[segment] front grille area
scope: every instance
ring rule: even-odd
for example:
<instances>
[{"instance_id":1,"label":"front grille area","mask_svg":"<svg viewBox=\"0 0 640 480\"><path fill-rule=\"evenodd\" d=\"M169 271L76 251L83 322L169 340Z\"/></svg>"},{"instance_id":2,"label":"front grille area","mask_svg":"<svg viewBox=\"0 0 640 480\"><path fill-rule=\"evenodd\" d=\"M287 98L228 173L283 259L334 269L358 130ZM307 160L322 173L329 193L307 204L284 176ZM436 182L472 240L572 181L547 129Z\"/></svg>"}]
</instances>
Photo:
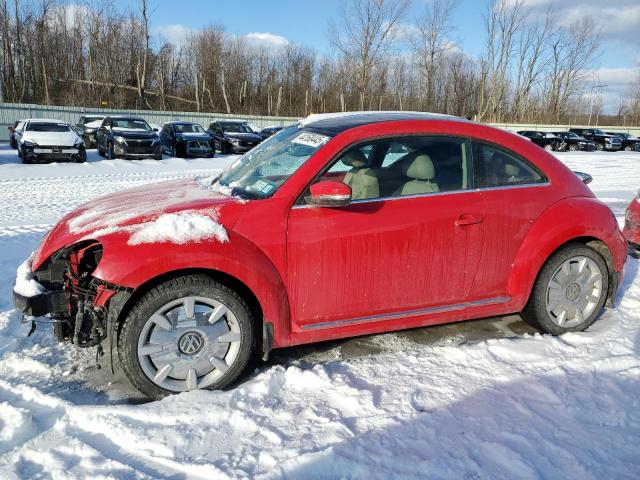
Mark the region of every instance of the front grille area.
<instances>
[{"instance_id":1,"label":"front grille area","mask_svg":"<svg viewBox=\"0 0 640 480\"><path fill-rule=\"evenodd\" d=\"M189 147L192 148L209 148L210 146L210 144L206 141L189 141Z\"/></svg>"},{"instance_id":2,"label":"front grille area","mask_svg":"<svg viewBox=\"0 0 640 480\"><path fill-rule=\"evenodd\" d=\"M257 142L253 141L240 141L240 146L245 147L251 147L255 146Z\"/></svg>"},{"instance_id":3,"label":"front grille area","mask_svg":"<svg viewBox=\"0 0 640 480\"><path fill-rule=\"evenodd\" d=\"M153 140L145 140L127 139L126 141L129 146L132 147L144 147L148 148L152 146Z\"/></svg>"}]
</instances>

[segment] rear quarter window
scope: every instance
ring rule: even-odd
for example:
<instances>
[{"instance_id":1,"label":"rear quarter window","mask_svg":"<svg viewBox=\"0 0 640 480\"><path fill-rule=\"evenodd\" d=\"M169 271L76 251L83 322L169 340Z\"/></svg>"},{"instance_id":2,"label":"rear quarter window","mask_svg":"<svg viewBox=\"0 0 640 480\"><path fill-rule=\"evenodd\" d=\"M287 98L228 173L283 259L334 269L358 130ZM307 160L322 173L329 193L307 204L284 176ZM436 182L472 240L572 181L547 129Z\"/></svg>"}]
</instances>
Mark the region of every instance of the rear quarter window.
<instances>
[{"instance_id":1,"label":"rear quarter window","mask_svg":"<svg viewBox=\"0 0 640 480\"><path fill-rule=\"evenodd\" d=\"M546 183L548 180L540 170L529 162L513 153L494 145L477 142L472 142L474 169L474 187L479 188L485 188L522 185Z\"/></svg>"}]
</instances>

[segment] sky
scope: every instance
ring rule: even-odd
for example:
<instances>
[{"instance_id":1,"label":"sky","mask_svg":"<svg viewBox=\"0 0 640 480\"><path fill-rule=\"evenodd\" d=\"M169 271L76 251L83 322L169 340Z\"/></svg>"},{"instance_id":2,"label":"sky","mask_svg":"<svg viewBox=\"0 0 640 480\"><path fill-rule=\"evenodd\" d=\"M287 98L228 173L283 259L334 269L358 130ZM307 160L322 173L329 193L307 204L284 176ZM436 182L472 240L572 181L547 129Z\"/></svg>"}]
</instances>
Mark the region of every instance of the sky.
<instances>
[{"instance_id":1,"label":"sky","mask_svg":"<svg viewBox=\"0 0 640 480\"><path fill-rule=\"evenodd\" d=\"M302 44L313 48L320 54L329 53L330 47L327 37L327 25L340 14L340 6L343 0L319 0L309 1L279 0L265 1L245 0L241 2L213 0L188 0L183 8L176 6L176 2L165 0L150 0L153 11L151 19L152 31L157 38L161 35L166 39L180 41L190 30L221 22L229 33L245 37L258 44L278 46L289 42ZM640 67L640 0L524 0L528 11L527 19L532 22L541 17L551 5L559 25L566 26L576 19L588 15L594 18L602 30L602 42L599 55L587 76L587 90L589 85L607 85L601 89L606 110L611 113L616 109L621 95L628 90ZM484 37L483 33L482 16L486 4L485 0L458 0L453 19L455 30L451 33L452 39L464 52L476 57L482 54ZM422 13L430 0L413 0L405 22L409 24ZM114 0L125 8L138 8L137 0Z\"/></svg>"}]
</instances>

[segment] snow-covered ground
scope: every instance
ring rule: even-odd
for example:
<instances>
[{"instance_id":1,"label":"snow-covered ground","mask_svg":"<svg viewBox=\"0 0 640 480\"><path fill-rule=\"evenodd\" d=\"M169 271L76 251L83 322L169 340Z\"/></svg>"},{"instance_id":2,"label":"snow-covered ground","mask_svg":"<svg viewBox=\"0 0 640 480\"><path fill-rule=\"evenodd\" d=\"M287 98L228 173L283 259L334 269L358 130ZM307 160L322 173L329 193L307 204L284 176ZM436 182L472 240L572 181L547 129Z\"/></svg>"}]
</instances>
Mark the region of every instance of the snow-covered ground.
<instances>
[{"instance_id":1,"label":"snow-covered ground","mask_svg":"<svg viewBox=\"0 0 640 480\"><path fill-rule=\"evenodd\" d=\"M0 478L245 478L452 478L469 479L558 478L640 478L640 261L629 258L626 275L614 309L607 310L587 332L557 337L523 334L462 345L420 345L398 335L379 336L390 344L382 352L356 358L261 365L235 389L224 392L191 392L135 406L115 386L87 387L87 378L95 375L93 352L55 343L48 328L40 326L32 338L12 307L10 293L16 267L30 254L46 230L66 212L90 198L119 189L172 178L208 174L229 163L231 157L193 160L106 161L91 153L87 165L20 165L14 151L0 148ZM571 167L594 175L593 190L622 219L625 208L640 186L640 153L569 153L557 155Z\"/></svg>"}]
</instances>

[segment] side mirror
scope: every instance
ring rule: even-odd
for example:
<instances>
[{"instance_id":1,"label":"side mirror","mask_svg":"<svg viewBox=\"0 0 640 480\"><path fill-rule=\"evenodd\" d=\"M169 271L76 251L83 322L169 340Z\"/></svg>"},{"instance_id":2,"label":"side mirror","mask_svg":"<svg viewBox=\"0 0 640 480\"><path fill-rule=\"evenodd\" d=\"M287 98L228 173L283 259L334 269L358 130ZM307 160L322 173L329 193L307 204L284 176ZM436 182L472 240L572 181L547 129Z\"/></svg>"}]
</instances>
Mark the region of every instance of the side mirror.
<instances>
[{"instance_id":1,"label":"side mirror","mask_svg":"<svg viewBox=\"0 0 640 480\"><path fill-rule=\"evenodd\" d=\"M586 185L590 184L594 178L589 174L583 172L575 171L573 173L580 178L582 182Z\"/></svg>"},{"instance_id":2,"label":"side mirror","mask_svg":"<svg viewBox=\"0 0 640 480\"><path fill-rule=\"evenodd\" d=\"M322 207L341 207L348 206L351 202L351 197L352 193L351 188L342 182L334 181L321 181L310 186L310 195L306 197L306 202L311 205Z\"/></svg>"},{"instance_id":3,"label":"side mirror","mask_svg":"<svg viewBox=\"0 0 640 480\"><path fill-rule=\"evenodd\" d=\"M154 132L158 132L159 130L159 129L154 127L153 130Z\"/></svg>"}]
</instances>

